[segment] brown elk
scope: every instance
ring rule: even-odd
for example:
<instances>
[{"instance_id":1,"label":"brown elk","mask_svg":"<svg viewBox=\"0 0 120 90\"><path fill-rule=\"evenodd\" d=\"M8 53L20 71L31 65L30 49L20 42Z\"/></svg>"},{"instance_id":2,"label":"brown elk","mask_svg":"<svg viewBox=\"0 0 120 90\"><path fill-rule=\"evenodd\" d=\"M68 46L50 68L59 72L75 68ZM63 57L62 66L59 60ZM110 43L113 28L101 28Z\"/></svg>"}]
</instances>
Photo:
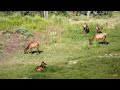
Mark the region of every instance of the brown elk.
<instances>
[{"instance_id":1,"label":"brown elk","mask_svg":"<svg viewBox=\"0 0 120 90\"><path fill-rule=\"evenodd\" d=\"M89 40L89 45L91 45L93 41L103 40L104 45L106 41L106 38L107 34L105 33L97 33L90 39Z\"/></svg>"},{"instance_id":2,"label":"brown elk","mask_svg":"<svg viewBox=\"0 0 120 90\"><path fill-rule=\"evenodd\" d=\"M89 29L87 24L86 21L83 25L83 30L85 34L89 33Z\"/></svg>"},{"instance_id":3,"label":"brown elk","mask_svg":"<svg viewBox=\"0 0 120 90\"><path fill-rule=\"evenodd\" d=\"M36 70L35 68L36 72L41 71L45 68L47 64L44 62L42 62L40 66L37 66Z\"/></svg>"},{"instance_id":4,"label":"brown elk","mask_svg":"<svg viewBox=\"0 0 120 90\"><path fill-rule=\"evenodd\" d=\"M101 30L100 26L97 24L95 30L96 28L96 33L102 33Z\"/></svg>"},{"instance_id":5,"label":"brown elk","mask_svg":"<svg viewBox=\"0 0 120 90\"><path fill-rule=\"evenodd\" d=\"M39 51L39 42L37 41L32 41L32 43L31 41L25 49L24 50L25 55L27 53L27 49L28 51L30 48L32 54L32 49L35 48L37 48L38 53Z\"/></svg>"}]
</instances>

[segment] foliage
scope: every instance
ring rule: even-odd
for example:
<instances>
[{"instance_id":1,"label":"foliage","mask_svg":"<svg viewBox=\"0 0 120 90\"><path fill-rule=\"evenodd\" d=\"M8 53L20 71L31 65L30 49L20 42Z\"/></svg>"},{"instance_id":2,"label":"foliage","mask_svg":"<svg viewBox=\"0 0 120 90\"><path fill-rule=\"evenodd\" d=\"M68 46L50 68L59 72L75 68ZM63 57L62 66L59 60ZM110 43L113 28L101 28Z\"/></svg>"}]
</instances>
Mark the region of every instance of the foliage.
<instances>
[{"instance_id":1,"label":"foliage","mask_svg":"<svg viewBox=\"0 0 120 90\"><path fill-rule=\"evenodd\" d=\"M15 30L15 32L19 33L27 37L29 37L33 36L32 32L31 32L25 28L23 27L17 27Z\"/></svg>"},{"instance_id":2,"label":"foliage","mask_svg":"<svg viewBox=\"0 0 120 90\"><path fill-rule=\"evenodd\" d=\"M23 16L21 16L18 12L11 15L7 16L0 16L0 27L1 25L0 30L5 30L14 29L16 27L23 27L27 28L27 29L32 31L37 30L41 30L45 29L47 24L51 24L47 19L43 18L41 18L41 17L37 15L33 16L27 16L29 15Z\"/></svg>"}]
</instances>

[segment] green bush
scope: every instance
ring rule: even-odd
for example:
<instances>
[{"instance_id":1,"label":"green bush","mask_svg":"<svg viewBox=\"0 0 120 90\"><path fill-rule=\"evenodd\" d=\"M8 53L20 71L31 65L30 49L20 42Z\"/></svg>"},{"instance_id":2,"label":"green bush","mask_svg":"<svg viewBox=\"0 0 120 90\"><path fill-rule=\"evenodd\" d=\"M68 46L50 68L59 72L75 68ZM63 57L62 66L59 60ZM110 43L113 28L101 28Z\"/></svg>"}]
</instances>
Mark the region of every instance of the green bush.
<instances>
[{"instance_id":1,"label":"green bush","mask_svg":"<svg viewBox=\"0 0 120 90\"><path fill-rule=\"evenodd\" d=\"M23 27L17 27L15 31L19 33L23 34L29 31L25 28Z\"/></svg>"},{"instance_id":2,"label":"green bush","mask_svg":"<svg viewBox=\"0 0 120 90\"><path fill-rule=\"evenodd\" d=\"M15 32L19 33L27 37L29 37L33 36L32 32L31 32L25 28L23 27L17 27L15 30Z\"/></svg>"}]
</instances>

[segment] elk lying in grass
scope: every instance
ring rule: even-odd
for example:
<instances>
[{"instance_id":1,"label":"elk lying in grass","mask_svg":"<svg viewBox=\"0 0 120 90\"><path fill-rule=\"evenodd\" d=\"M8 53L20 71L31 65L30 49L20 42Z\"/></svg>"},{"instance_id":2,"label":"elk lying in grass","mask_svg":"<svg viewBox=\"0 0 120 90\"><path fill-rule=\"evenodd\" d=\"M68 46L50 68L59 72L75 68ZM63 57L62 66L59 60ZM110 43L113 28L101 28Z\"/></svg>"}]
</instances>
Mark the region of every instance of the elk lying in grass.
<instances>
[{"instance_id":1,"label":"elk lying in grass","mask_svg":"<svg viewBox=\"0 0 120 90\"><path fill-rule=\"evenodd\" d=\"M31 49L30 50L32 54L32 49L35 48L37 48L38 53L39 51L39 45L38 41L32 41L32 43L31 41L25 49L24 50L25 55L27 52L27 50Z\"/></svg>"},{"instance_id":2,"label":"elk lying in grass","mask_svg":"<svg viewBox=\"0 0 120 90\"><path fill-rule=\"evenodd\" d=\"M42 62L40 66L39 65L36 69L35 68L36 72L43 70L46 66L44 65L48 65L44 62Z\"/></svg>"},{"instance_id":3,"label":"elk lying in grass","mask_svg":"<svg viewBox=\"0 0 120 90\"><path fill-rule=\"evenodd\" d=\"M102 33L101 30L100 26L97 24L95 30L96 28L96 33Z\"/></svg>"},{"instance_id":4,"label":"elk lying in grass","mask_svg":"<svg viewBox=\"0 0 120 90\"><path fill-rule=\"evenodd\" d=\"M90 39L89 40L89 45L91 45L93 41L103 40L104 45L106 41L106 38L107 34L105 33L97 33Z\"/></svg>"},{"instance_id":5,"label":"elk lying in grass","mask_svg":"<svg viewBox=\"0 0 120 90\"><path fill-rule=\"evenodd\" d=\"M83 25L83 30L85 34L89 33L89 29L87 24L86 21Z\"/></svg>"}]
</instances>

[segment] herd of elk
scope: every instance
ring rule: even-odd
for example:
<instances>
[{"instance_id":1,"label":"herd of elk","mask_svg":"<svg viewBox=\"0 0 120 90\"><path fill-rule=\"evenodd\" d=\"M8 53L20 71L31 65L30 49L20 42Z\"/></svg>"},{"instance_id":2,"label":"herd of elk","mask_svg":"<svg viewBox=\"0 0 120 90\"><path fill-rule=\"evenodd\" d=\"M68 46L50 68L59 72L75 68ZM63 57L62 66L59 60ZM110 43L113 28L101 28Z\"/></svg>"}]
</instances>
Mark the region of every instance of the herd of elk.
<instances>
[{"instance_id":1,"label":"herd of elk","mask_svg":"<svg viewBox=\"0 0 120 90\"><path fill-rule=\"evenodd\" d=\"M97 41L98 40L102 39L104 43L107 35L108 34L101 32L101 29L99 25L97 24L95 28L96 32L96 33L90 40L89 38L89 43L91 46L91 42L95 40ZM25 49L24 50L25 55L30 48L30 50L32 54L32 49L35 48L37 48L38 53L39 51L39 42L37 41L32 41L32 43L31 41ZM83 24L83 29L85 34L88 33L89 33L89 28L86 22Z\"/></svg>"},{"instance_id":2,"label":"herd of elk","mask_svg":"<svg viewBox=\"0 0 120 90\"><path fill-rule=\"evenodd\" d=\"M106 38L107 34L103 32L101 32L101 27L97 24L95 28L96 32L96 34L90 39L89 40L89 45L91 45L93 41L95 41L102 40L105 45L106 41ZM86 22L83 24L83 30L85 34L89 33L89 28Z\"/></svg>"},{"instance_id":3,"label":"herd of elk","mask_svg":"<svg viewBox=\"0 0 120 90\"><path fill-rule=\"evenodd\" d=\"M31 52L29 53L32 53L32 49L35 48L37 48L38 53L39 51L39 42L37 41L32 41L32 43L31 41L25 49L24 50L25 55L30 48L30 50Z\"/></svg>"},{"instance_id":4,"label":"herd of elk","mask_svg":"<svg viewBox=\"0 0 120 90\"><path fill-rule=\"evenodd\" d=\"M99 25L97 24L95 28L96 32L96 34L90 39L89 40L89 45L91 45L93 41L95 41L102 40L104 44L106 42L106 38L107 34L103 32L100 31L101 29ZM39 51L39 42L38 41L34 41L30 42L24 50L25 55L30 48L30 50L32 54L32 49L35 48L37 48L38 53ZM42 62L40 66L36 66L38 67L35 69L36 72L41 71L45 68L47 64L44 62ZM83 30L85 34L89 33L89 28L86 22L83 24Z\"/></svg>"},{"instance_id":5,"label":"herd of elk","mask_svg":"<svg viewBox=\"0 0 120 90\"><path fill-rule=\"evenodd\" d=\"M44 62L42 62L40 66L37 66L36 70L35 68L36 72L41 71L45 68L47 64Z\"/></svg>"}]
</instances>

